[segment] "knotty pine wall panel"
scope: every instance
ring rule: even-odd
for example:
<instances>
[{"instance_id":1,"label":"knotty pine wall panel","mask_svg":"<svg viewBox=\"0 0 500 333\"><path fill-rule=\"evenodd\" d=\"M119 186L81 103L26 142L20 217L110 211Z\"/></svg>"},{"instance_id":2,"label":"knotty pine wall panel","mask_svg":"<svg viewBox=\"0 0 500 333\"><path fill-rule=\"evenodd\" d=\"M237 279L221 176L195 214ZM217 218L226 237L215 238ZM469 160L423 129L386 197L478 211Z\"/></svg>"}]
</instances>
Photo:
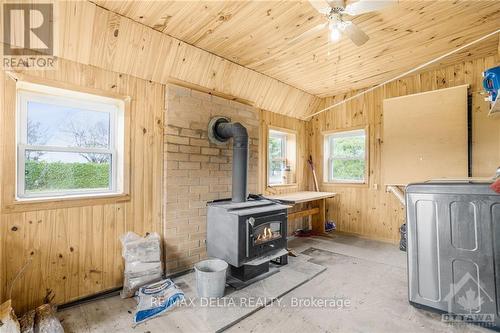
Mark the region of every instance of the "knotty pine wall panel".
<instances>
[{"instance_id":1,"label":"knotty pine wall panel","mask_svg":"<svg viewBox=\"0 0 500 333\"><path fill-rule=\"evenodd\" d=\"M302 120L267 111L260 110L260 136L259 183L260 193L267 195L283 194L300 191L313 190L313 182L309 183L308 177L312 173L307 162L309 155L309 141L306 129L307 122ZM296 135L297 154L296 165L296 183L292 185L267 187L267 153L269 127L276 129L292 130ZM306 218L302 219L288 220L288 234L291 235L295 230L307 227L306 223ZM297 204L288 212L295 212L317 203L308 203L306 204Z\"/></svg>"},{"instance_id":2,"label":"knotty pine wall panel","mask_svg":"<svg viewBox=\"0 0 500 333\"><path fill-rule=\"evenodd\" d=\"M337 129L347 129L358 126L369 126L369 185L345 185L321 184L321 190L339 193L337 197L328 203L328 216L336 222L339 231L356 234L365 237L393 242L397 242L399 238L398 228L404 221L405 211L393 195L386 193L381 182L381 153L383 122L383 99L466 84L470 85L470 92L472 96L472 174L476 177L491 177L500 163L500 116L487 117L489 107L482 94L482 73L485 69L500 65L500 57L497 55L440 67L401 79L312 118L307 125L310 139L309 145L318 171L318 180L323 180L322 151L322 132ZM330 105L350 96L350 94L325 99L326 105Z\"/></svg>"},{"instance_id":3,"label":"knotty pine wall panel","mask_svg":"<svg viewBox=\"0 0 500 333\"><path fill-rule=\"evenodd\" d=\"M309 155L309 142L306 131L306 121L263 110L260 110L260 136L261 140L260 144L261 160L260 158L259 186L261 192L269 195L276 194L281 194L299 191L303 191L308 190L308 175L310 172L307 162ZM268 138L269 127L276 129L292 130L296 135L297 155L296 166L296 183L293 185L267 187L267 168L266 161Z\"/></svg>"},{"instance_id":4,"label":"knotty pine wall panel","mask_svg":"<svg viewBox=\"0 0 500 333\"><path fill-rule=\"evenodd\" d=\"M98 199L86 206L78 205L74 207L24 211L12 213L1 212L0 237L1 269L0 276L2 301L8 297L11 282L19 270L28 262L26 269L12 289L12 300L18 314L40 304L49 288L55 295L55 302L59 304L121 286L123 266L119 236L130 230L142 234L153 231L161 232L162 196L164 85L70 61L59 59L58 70L28 71L28 75L131 97L131 132L130 201L101 203ZM16 144L2 138L1 146ZM10 79L2 72L2 83ZM2 128L16 126L2 122ZM6 178L2 175L1 187L7 182ZM3 88L0 95L5 102ZM2 108L13 106L2 104Z\"/></svg>"}]
</instances>

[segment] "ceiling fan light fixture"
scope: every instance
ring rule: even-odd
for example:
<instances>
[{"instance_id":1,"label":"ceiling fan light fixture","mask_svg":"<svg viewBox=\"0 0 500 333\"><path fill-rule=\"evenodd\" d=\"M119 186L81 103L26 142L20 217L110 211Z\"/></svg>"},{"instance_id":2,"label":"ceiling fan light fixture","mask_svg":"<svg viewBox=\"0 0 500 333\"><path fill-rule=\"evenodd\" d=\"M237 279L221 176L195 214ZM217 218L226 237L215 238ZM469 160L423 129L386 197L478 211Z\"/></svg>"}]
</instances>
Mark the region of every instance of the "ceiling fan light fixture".
<instances>
[{"instance_id":1,"label":"ceiling fan light fixture","mask_svg":"<svg viewBox=\"0 0 500 333\"><path fill-rule=\"evenodd\" d=\"M330 29L330 32L329 37L331 42L339 42L342 37L342 33L340 29L339 29L337 25L333 25Z\"/></svg>"},{"instance_id":2,"label":"ceiling fan light fixture","mask_svg":"<svg viewBox=\"0 0 500 333\"><path fill-rule=\"evenodd\" d=\"M400 0L309 0L310 4L322 15L328 20L325 26L328 26L329 34L328 39L332 42L337 42L341 39L343 34L357 46L361 46L369 40L369 36L360 28L350 20L344 20L343 15L355 16L366 13L378 11L393 4L397 4ZM323 29L320 25L301 35L302 36L308 36L316 33L317 29ZM301 40L299 37L295 40Z\"/></svg>"}]
</instances>

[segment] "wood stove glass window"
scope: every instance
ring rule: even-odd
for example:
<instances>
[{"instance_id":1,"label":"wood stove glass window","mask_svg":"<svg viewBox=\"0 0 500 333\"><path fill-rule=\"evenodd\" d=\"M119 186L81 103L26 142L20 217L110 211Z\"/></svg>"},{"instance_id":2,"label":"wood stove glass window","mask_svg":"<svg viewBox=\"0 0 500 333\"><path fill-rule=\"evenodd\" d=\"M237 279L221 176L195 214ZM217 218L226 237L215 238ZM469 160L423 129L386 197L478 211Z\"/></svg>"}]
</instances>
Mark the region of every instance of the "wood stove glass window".
<instances>
[{"instance_id":1,"label":"wood stove glass window","mask_svg":"<svg viewBox=\"0 0 500 333\"><path fill-rule=\"evenodd\" d=\"M296 133L280 130L270 129L268 137L268 186L292 185L296 183Z\"/></svg>"},{"instance_id":2,"label":"wood stove glass window","mask_svg":"<svg viewBox=\"0 0 500 333\"><path fill-rule=\"evenodd\" d=\"M271 241L276 239L281 238L281 222L271 222L260 225L254 229L254 244L257 245Z\"/></svg>"}]
</instances>

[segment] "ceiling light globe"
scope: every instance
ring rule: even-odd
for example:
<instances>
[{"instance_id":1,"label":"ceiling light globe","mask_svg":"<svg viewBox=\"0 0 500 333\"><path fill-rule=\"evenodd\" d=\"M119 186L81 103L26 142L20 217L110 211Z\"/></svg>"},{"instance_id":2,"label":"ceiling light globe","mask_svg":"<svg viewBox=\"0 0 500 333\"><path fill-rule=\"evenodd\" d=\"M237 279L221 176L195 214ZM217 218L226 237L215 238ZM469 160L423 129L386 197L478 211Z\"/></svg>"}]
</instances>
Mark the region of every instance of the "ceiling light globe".
<instances>
[{"instance_id":1,"label":"ceiling light globe","mask_svg":"<svg viewBox=\"0 0 500 333\"><path fill-rule=\"evenodd\" d=\"M341 40L342 35L341 31L337 28L336 27L332 29L331 28L330 34L330 38L331 42L337 42Z\"/></svg>"}]
</instances>

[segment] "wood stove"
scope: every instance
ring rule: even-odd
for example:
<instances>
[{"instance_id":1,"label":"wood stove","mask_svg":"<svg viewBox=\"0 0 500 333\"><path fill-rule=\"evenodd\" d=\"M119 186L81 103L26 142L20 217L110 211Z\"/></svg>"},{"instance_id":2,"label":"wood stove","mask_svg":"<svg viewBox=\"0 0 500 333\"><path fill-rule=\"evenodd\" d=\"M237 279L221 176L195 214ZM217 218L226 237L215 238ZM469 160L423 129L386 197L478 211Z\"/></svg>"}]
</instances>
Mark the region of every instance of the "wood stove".
<instances>
[{"instance_id":1,"label":"wood stove","mask_svg":"<svg viewBox=\"0 0 500 333\"><path fill-rule=\"evenodd\" d=\"M246 128L239 123L231 123L229 119L224 117L215 117L209 122L208 135L211 142L218 144L224 144L233 137L232 193L232 198L208 203L207 216L207 248L208 256L215 257L226 261L231 266L230 275L245 282L269 270L269 261L274 260L281 264L287 264L287 209L290 207L271 200L247 200L248 138Z\"/></svg>"},{"instance_id":2,"label":"wood stove","mask_svg":"<svg viewBox=\"0 0 500 333\"><path fill-rule=\"evenodd\" d=\"M243 281L248 280L268 271L270 261L275 260L281 264L286 264L287 254L287 210L288 206L265 200L253 200L240 203L234 203L228 200L209 203L207 217L207 255L225 260L231 267L231 275Z\"/></svg>"}]
</instances>

